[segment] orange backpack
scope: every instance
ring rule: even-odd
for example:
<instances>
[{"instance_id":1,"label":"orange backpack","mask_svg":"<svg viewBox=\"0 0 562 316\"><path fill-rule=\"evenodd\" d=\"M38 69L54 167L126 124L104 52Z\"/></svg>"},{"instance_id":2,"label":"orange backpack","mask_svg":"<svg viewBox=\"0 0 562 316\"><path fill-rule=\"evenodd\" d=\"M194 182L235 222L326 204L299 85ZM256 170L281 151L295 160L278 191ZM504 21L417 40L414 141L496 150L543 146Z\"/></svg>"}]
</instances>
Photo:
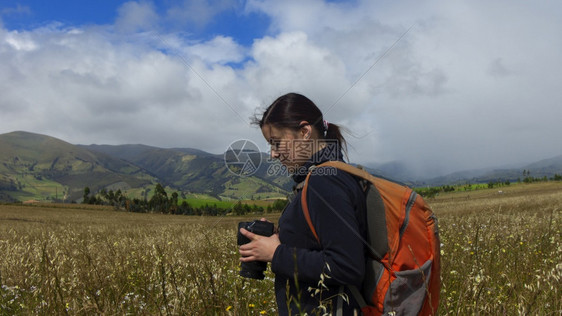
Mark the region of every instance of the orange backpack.
<instances>
[{"instance_id":1,"label":"orange backpack","mask_svg":"<svg viewBox=\"0 0 562 316\"><path fill-rule=\"evenodd\" d=\"M440 282L440 244L436 217L424 200L410 188L372 175L366 171L339 161L329 161L315 167L329 166L345 171L360 178L366 197L368 240L365 242L370 254L366 263L365 276L361 290L351 285L349 288L361 307L364 315L436 315L439 302ZM307 200L308 182L311 172L309 172L304 183L301 202L305 217L314 236L320 242L309 213Z\"/></svg>"}]
</instances>

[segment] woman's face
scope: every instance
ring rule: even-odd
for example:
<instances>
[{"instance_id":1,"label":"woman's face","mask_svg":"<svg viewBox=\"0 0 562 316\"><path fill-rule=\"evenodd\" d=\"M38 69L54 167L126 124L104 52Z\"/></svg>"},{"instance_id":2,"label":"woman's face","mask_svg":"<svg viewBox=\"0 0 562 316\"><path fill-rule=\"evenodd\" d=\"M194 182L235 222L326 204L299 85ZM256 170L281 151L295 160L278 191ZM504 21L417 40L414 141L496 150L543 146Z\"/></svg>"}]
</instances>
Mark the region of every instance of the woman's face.
<instances>
[{"instance_id":1,"label":"woman's face","mask_svg":"<svg viewBox=\"0 0 562 316\"><path fill-rule=\"evenodd\" d=\"M271 147L271 158L275 159L279 159L279 161L291 171L296 168L302 165L307 161L309 157L303 157L302 147L298 145L309 138L306 137L309 135L305 129L295 131L288 128L280 128L267 124L261 128L263 135L270 145Z\"/></svg>"}]
</instances>

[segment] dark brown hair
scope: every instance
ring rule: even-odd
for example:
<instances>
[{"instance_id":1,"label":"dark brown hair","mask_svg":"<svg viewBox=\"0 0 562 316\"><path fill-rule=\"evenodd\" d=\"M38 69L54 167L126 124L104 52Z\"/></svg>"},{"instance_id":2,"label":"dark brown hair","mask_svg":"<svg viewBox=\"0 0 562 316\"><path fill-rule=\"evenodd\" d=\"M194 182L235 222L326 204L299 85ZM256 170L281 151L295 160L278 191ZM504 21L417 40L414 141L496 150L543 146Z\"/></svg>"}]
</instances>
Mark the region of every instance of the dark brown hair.
<instances>
[{"instance_id":1,"label":"dark brown hair","mask_svg":"<svg viewBox=\"0 0 562 316\"><path fill-rule=\"evenodd\" d=\"M325 127L323 115L319 108L309 99L303 95L296 93L288 93L277 98L263 113L261 117L254 117L252 123L262 128L264 125L269 124L278 128L288 128L292 130L297 130L302 127L299 122L307 121L318 133L322 139L337 140L340 147L345 153L346 149L346 142L341 132L342 128L336 124L330 123Z\"/></svg>"}]
</instances>

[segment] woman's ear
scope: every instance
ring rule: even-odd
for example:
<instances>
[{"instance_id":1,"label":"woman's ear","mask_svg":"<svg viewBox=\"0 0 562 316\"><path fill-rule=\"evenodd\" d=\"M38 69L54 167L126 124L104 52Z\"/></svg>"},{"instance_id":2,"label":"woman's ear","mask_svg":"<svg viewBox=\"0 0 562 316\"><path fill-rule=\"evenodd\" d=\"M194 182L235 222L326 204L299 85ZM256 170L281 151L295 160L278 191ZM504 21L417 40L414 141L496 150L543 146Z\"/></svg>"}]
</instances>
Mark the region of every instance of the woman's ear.
<instances>
[{"instance_id":1,"label":"woman's ear","mask_svg":"<svg viewBox=\"0 0 562 316\"><path fill-rule=\"evenodd\" d=\"M306 121L301 121L299 125L300 127L300 132L299 130L300 135L303 139L307 140L311 138L312 128L312 126Z\"/></svg>"}]
</instances>

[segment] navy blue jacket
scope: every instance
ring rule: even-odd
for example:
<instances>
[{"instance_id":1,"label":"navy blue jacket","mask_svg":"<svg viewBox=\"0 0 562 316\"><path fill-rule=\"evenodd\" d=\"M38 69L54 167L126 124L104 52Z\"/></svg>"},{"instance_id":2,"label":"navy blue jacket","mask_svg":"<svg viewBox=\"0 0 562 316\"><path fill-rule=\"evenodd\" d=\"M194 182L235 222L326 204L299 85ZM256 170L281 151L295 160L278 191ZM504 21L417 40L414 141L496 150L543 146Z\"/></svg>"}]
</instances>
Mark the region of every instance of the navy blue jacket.
<instances>
[{"instance_id":1,"label":"navy blue jacket","mask_svg":"<svg viewBox=\"0 0 562 316\"><path fill-rule=\"evenodd\" d=\"M353 309L360 309L348 288L341 285L354 285L360 288L364 276L365 266L365 250L363 241L366 235L365 217L365 197L357 180L351 175L343 171L330 167L321 167L316 169L309 179L307 198L309 211L312 222L319 237L320 243L315 239L305 219L301 203L301 192L299 191L285 209L279 220L279 236L281 244L275 251L271 265L272 270L275 274L275 292L280 315L294 315L304 311L310 313L320 304L320 300L328 300L323 303L335 312L338 291L342 288L349 298L349 303L343 302L344 315L352 314ZM292 176L297 184L305 179L308 167L324 162L326 148L314 155L302 168L306 172L298 172ZM318 283L322 273L330 277L323 280L328 289L322 289L322 293L312 297L309 288L319 288ZM340 152L336 160L342 160ZM295 276L299 283L295 284Z\"/></svg>"}]
</instances>

